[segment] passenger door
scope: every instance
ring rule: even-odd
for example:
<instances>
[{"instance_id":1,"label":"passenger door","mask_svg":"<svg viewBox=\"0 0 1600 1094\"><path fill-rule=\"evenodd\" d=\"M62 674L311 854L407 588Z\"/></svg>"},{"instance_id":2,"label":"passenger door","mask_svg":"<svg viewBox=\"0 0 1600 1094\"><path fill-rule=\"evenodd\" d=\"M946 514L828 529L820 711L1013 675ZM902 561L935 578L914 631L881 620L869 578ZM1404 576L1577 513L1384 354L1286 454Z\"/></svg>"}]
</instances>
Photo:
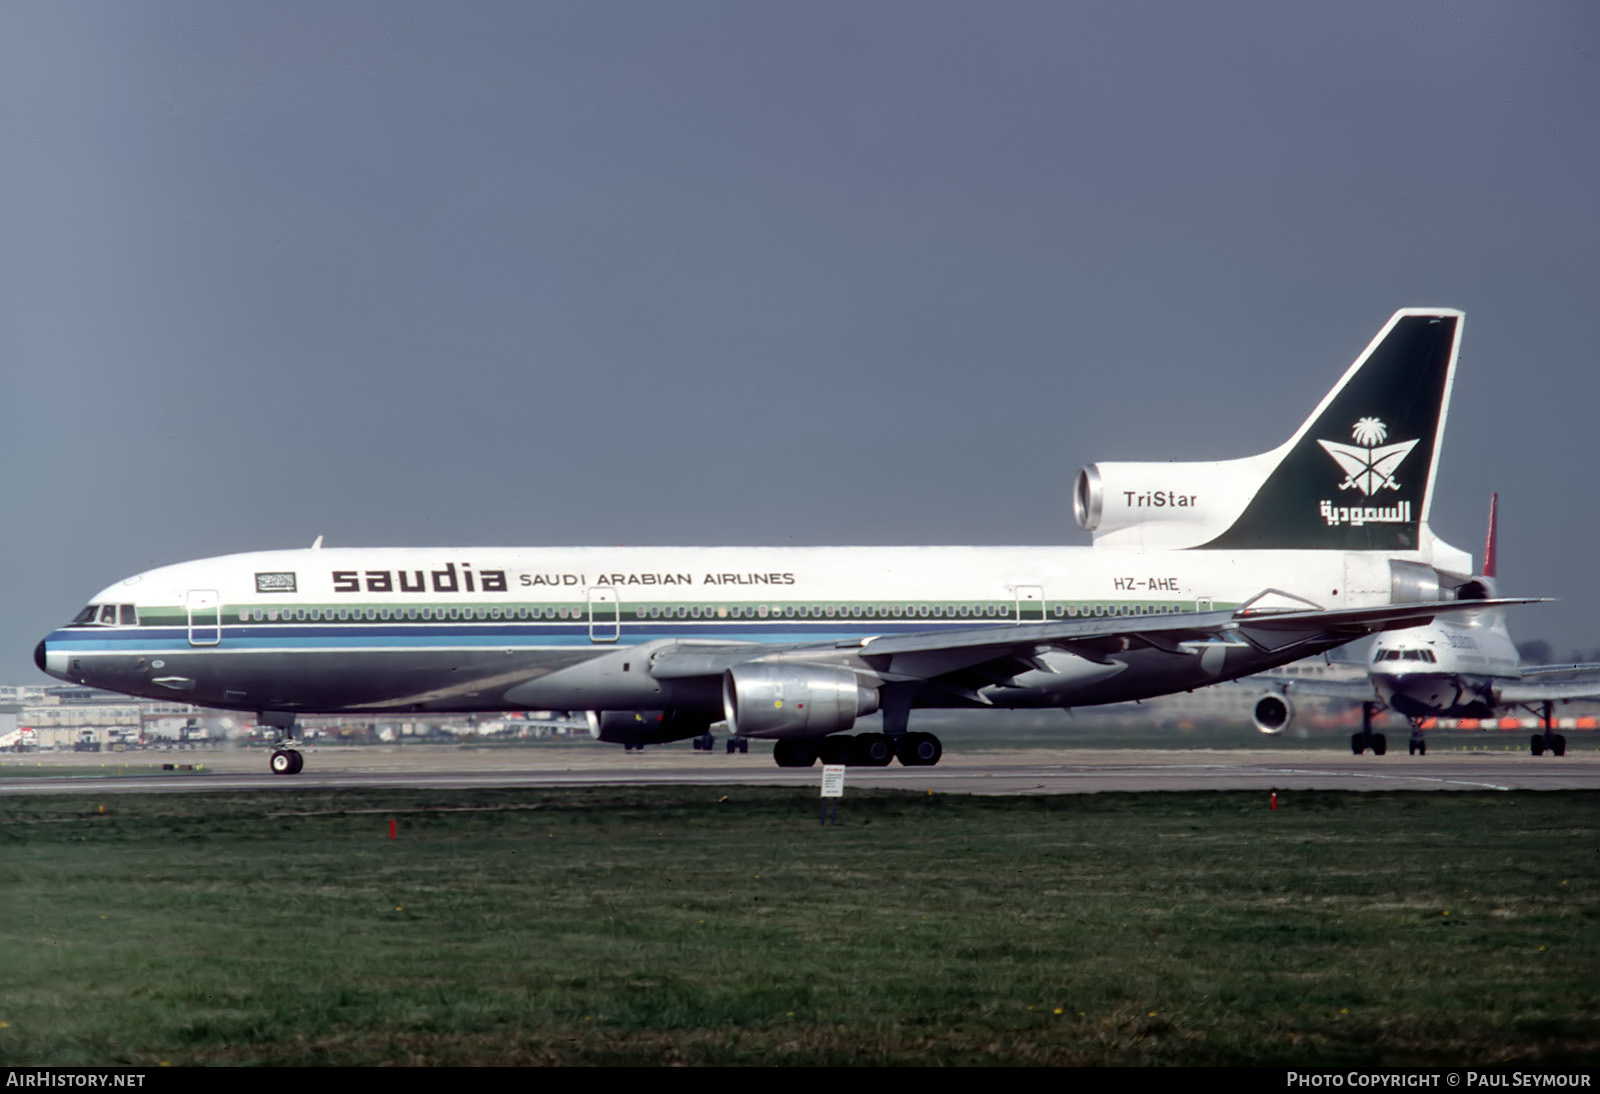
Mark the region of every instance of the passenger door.
<instances>
[{"instance_id":1,"label":"passenger door","mask_svg":"<svg viewBox=\"0 0 1600 1094\"><path fill-rule=\"evenodd\" d=\"M620 606L615 589L608 587L588 588L589 635L593 643L613 643L618 640L620 631Z\"/></svg>"},{"instance_id":2,"label":"passenger door","mask_svg":"<svg viewBox=\"0 0 1600 1094\"><path fill-rule=\"evenodd\" d=\"M220 596L216 590L191 590L187 593L186 600L189 645L193 647L214 646L220 644Z\"/></svg>"}]
</instances>

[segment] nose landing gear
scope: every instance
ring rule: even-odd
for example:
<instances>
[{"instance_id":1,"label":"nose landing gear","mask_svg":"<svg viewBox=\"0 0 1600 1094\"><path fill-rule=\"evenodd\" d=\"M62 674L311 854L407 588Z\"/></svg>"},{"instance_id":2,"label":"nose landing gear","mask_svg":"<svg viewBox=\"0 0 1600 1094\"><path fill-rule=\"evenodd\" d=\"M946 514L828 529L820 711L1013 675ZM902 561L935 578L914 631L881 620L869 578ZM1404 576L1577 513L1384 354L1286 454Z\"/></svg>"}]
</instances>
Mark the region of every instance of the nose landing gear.
<instances>
[{"instance_id":1,"label":"nose landing gear","mask_svg":"<svg viewBox=\"0 0 1600 1094\"><path fill-rule=\"evenodd\" d=\"M1426 755L1427 747L1426 739L1422 730L1422 719L1412 717L1411 722L1412 733L1408 744L1408 753L1412 755Z\"/></svg>"}]
</instances>

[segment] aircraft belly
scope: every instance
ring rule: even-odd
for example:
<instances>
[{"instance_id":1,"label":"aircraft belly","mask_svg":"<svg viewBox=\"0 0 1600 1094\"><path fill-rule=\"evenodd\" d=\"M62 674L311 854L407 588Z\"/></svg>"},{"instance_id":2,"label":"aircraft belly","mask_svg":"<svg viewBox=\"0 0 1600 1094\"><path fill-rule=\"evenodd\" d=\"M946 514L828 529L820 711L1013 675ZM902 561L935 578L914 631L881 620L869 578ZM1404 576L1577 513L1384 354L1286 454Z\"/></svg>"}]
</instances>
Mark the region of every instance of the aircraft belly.
<instances>
[{"instance_id":1,"label":"aircraft belly","mask_svg":"<svg viewBox=\"0 0 1600 1094\"><path fill-rule=\"evenodd\" d=\"M237 710L277 709L312 712L404 710L460 711L526 709L506 701L505 694L515 686L596 656L590 649L501 650L201 651L166 652L156 659L120 654L82 658L82 676L85 683L141 696Z\"/></svg>"}]
</instances>

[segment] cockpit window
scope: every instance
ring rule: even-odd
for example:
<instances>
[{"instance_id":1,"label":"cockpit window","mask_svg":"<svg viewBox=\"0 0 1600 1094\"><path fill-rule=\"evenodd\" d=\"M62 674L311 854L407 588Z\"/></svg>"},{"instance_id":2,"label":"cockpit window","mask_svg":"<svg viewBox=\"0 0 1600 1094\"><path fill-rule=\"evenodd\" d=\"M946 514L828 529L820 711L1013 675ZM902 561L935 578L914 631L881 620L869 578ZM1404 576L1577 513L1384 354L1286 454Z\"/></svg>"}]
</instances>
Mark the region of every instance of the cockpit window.
<instances>
[{"instance_id":1,"label":"cockpit window","mask_svg":"<svg viewBox=\"0 0 1600 1094\"><path fill-rule=\"evenodd\" d=\"M91 604L82 609L73 619L69 625L80 626L134 626L138 625L137 608L130 604Z\"/></svg>"}]
</instances>

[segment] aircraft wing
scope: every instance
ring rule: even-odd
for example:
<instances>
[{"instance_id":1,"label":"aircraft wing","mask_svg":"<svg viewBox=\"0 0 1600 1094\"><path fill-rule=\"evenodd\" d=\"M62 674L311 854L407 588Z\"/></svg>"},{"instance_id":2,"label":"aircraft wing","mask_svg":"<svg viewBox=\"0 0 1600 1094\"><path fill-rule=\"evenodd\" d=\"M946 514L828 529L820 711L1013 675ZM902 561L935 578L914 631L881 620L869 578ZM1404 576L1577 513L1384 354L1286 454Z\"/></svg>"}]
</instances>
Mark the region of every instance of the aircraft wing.
<instances>
[{"instance_id":1,"label":"aircraft wing","mask_svg":"<svg viewBox=\"0 0 1600 1094\"><path fill-rule=\"evenodd\" d=\"M754 660L846 664L882 683L929 679L1005 658L1017 662L1019 671L1035 667L1035 656L1047 647L1097 657L1147 647L1175 651L1181 643L1221 638L1241 639L1264 653L1278 653L1296 645L1339 637L1346 642L1377 631L1424 625L1439 614L1531 603L1523 599L1430 602L1348 609L1272 611L1229 610L978 627L899 634L785 646L754 643L728 644L679 644L656 651L648 671L657 679L716 676L737 665Z\"/></svg>"},{"instance_id":2,"label":"aircraft wing","mask_svg":"<svg viewBox=\"0 0 1600 1094\"><path fill-rule=\"evenodd\" d=\"M1365 675L1358 679L1337 680L1300 676L1291 676L1269 672L1252 675L1242 682L1257 682L1271 685L1286 693L1307 696L1334 698L1360 702L1376 700L1377 696L1369 678Z\"/></svg>"},{"instance_id":3,"label":"aircraft wing","mask_svg":"<svg viewBox=\"0 0 1600 1094\"><path fill-rule=\"evenodd\" d=\"M1521 678L1507 683L1497 690L1501 701L1508 703L1524 703L1567 699L1600 698L1600 664L1575 664L1562 666L1539 666L1524 669Z\"/></svg>"}]
</instances>

